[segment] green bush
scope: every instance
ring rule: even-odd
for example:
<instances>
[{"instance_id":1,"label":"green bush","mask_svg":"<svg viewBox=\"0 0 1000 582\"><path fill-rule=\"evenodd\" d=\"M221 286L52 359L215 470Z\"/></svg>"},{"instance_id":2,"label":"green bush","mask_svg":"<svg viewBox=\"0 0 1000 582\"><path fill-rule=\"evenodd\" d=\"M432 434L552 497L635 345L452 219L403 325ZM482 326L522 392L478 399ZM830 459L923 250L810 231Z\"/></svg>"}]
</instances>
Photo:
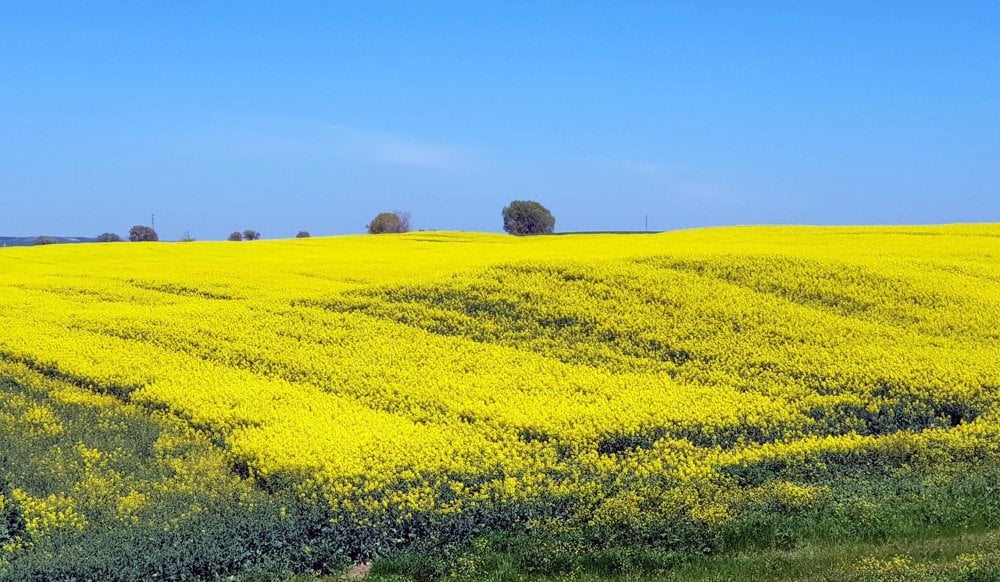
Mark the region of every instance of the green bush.
<instances>
[{"instance_id":1,"label":"green bush","mask_svg":"<svg viewBox=\"0 0 1000 582\"><path fill-rule=\"evenodd\" d=\"M0 547L24 539L25 533L25 523L23 515L17 502L14 498L10 487L4 476L0 473ZM8 462L4 461L0 466L0 472Z\"/></svg>"}]
</instances>

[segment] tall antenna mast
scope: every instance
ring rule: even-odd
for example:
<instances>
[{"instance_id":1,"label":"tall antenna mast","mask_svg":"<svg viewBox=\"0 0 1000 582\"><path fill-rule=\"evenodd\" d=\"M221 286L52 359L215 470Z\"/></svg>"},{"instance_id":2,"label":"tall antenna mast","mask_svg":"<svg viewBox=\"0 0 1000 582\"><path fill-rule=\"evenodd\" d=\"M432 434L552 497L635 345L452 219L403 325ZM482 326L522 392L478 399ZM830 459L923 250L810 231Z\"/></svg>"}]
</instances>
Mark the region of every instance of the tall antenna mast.
<instances>
[{"instance_id":1,"label":"tall antenna mast","mask_svg":"<svg viewBox=\"0 0 1000 582\"><path fill-rule=\"evenodd\" d=\"M649 231L648 222L648 215L649 214L645 215L644 228L647 233Z\"/></svg>"},{"instance_id":2,"label":"tall antenna mast","mask_svg":"<svg viewBox=\"0 0 1000 582\"><path fill-rule=\"evenodd\" d=\"M151 214L151 228L155 230L155 213L153 214Z\"/></svg>"}]
</instances>

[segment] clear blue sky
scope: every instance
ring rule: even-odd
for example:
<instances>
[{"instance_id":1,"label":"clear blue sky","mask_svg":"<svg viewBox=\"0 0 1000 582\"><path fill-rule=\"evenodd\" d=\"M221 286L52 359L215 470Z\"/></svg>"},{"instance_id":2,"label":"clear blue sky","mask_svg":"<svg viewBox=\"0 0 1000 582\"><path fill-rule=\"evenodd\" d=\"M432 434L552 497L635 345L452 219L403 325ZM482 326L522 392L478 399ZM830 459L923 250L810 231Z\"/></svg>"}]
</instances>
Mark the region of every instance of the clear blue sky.
<instances>
[{"instance_id":1,"label":"clear blue sky","mask_svg":"<svg viewBox=\"0 0 1000 582\"><path fill-rule=\"evenodd\" d=\"M498 231L501 208L512 199L537 199L554 211L558 230L641 229L647 214L651 230L743 223L926 223L1000 220L1000 1L979 2L626 2L34 2L0 2L0 235L94 235L148 222L153 212L162 238L223 238L233 229L256 228L267 238L291 236L301 228L321 235L357 232L380 210L409 209L415 228Z\"/></svg>"}]
</instances>

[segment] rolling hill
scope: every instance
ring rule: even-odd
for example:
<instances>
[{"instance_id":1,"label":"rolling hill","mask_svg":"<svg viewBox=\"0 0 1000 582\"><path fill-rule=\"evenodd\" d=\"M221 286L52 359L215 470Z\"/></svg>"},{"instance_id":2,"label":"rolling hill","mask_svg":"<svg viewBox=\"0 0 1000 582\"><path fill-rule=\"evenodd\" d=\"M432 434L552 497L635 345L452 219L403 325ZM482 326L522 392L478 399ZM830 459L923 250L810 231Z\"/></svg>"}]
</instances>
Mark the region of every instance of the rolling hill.
<instances>
[{"instance_id":1,"label":"rolling hill","mask_svg":"<svg viewBox=\"0 0 1000 582\"><path fill-rule=\"evenodd\" d=\"M350 563L376 559L375 575L484 577L497 572L497 556L533 556L518 563L521 576L580 576L582 571L665 576L703 558L961 533L987 534L1000 525L1000 225L938 227L739 227L656 234L515 237L472 233L413 233L240 243L62 245L9 250L0 255L0 577L141 579L334 572ZM907 556L859 556L839 570L840 579L924 567ZM940 568L992 568L980 541ZM429 575L398 564L431 564Z\"/></svg>"}]
</instances>

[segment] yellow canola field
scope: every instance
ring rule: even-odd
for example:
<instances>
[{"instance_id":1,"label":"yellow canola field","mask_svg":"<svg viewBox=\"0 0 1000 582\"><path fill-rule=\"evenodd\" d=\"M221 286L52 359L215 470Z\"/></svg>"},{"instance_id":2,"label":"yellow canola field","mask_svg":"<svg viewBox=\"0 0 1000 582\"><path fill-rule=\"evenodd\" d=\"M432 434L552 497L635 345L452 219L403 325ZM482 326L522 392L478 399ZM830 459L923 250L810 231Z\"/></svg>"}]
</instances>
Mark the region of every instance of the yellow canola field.
<instances>
[{"instance_id":1,"label":"yellow canola field","mask_svg":"<svg viewBox=\"0 0 1000 582\"><path fill-rule=\"evenodd\" d=\"M998 454L1000 365L1000 225L965 225L936 227L741 227L650 234L525 237L439 232L272 241L66 245L0 250L0 358L154 410L168 410L226 447L237 466L275 487L287 487L341 509L408 515L412 512L460 513L468 508L571 500L579 514L597 522L669 513L707 522L722 520L741 497L765 494L792 504L809 503L816 491L790 482L764 485L746 476L767 463L824 464L834 459L927 462ZM43 412L25 420L45 427Z\"/></svg>"}]
</instances>

